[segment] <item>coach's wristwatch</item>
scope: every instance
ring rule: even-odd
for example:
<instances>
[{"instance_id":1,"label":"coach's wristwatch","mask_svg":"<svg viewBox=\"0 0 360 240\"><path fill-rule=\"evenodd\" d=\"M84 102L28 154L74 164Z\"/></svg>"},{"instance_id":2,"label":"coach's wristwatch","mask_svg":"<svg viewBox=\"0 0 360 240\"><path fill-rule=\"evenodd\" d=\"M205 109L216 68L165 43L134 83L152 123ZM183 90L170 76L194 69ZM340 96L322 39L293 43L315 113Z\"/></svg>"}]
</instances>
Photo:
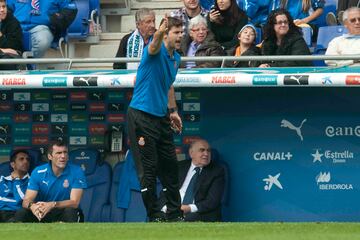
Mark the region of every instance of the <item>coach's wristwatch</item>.
<instances>
[{"instance_id":1,"label":"coach's wristwatch","mask_svg":"<svg viewBox=\"0 0 360 240\"><path fill-rule=\"evenodd\" d=\"M172 108L169 108L169 113L173 113L178 111L178 108L176 107Z\"/></svg>"},{"instance_id":2,"label":"coach's wristwatch","mask_svg":"<svg viewBox=\"0 0 360 240\"><path fill-rule=\"evenodd\" d=\"M31 209L31 206L35 203L33 202L29 202L28 207L28 209Z\"/></svg>"}]
</instances>

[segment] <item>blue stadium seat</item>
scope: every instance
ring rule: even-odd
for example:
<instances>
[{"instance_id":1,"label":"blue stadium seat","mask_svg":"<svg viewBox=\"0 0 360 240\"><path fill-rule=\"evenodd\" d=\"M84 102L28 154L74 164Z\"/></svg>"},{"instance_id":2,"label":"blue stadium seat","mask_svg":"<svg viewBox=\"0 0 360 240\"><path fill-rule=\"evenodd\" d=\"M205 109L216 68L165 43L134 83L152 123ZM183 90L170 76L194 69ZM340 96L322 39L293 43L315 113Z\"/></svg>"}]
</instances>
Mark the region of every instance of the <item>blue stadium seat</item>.
<instances>
[{"instance_id":1,"label":"blue stadium seat","mask_svg":"<svg viewBox=\"0 0 360 240\"><path fill-rule=\"evenodd\" d=\"M312 46L312 28L310 27L302 27L301 29L303 33L303 37L309 48L310 47Z\"/></svg>"},{"instance_id":2,"label":"blue stadium seat","mask_svg":"<svg viewBox=\"0 0 360 240\"><path fill-rule=\"evenodd\" d=\"M314 55L321 55L325 54L327 48L330 41L334 38L342 35L345 33L347 33L347 29L343 26L323 26L325 27L320 27L319 29L316 46L314 51ZM326 66L325 62L322 60L316 60L318 61L313 61L315 67L316 66Z\"/></svg>"},{"instance_id":3,"label":"blue stadium seat","mask_svg":"<svg viewBox=\"0 0 360 240\"><path fill-rule=\"evenodd\" d=\"M0 176L9 176L11 172L10 162L8 161L1 163L0 166Z\"/></svg>"},{"instance_id":4,"label":"blue stadium seat","mask_svg":"<svg viewBox=\"0 0 360 240\"><path fill-rule=\"evenodd\" d=\"M312 22L310 22L320 27L327 26L326 19L326 15L330 12L334 12L332 13L336 14L337 0L326 0L325 3L325 5L323 9L323 13L316 19Z\"/></svg>"},{"instance_id":5,"label":"blue stadium seat","mask_svg":"<svg viewBox=\"0 0 360 240\"><path fill-rule=\"evenodd\" d=\"M256 27L256 39L255 44L258 44L262 42L262 29L260 27Z\"/></svg>"},{"instance_id":6,"label":"blue stadium seat","mask_svg":"<svg viewBox=\"0 0 360 240\"><path fill-rule=\"evenodd\" d=\"M97 222L106 221L106 216L104 216L103 209L108 203L111 181L111 166L106 162L102 162L100 158L100 154L97 150L93 149L77 149L69 152L69 160L73 163L79 165L84 170L87 182L88 187L84 191L80 204L80 206L84 213L84 217L85 221L93 222Z\"/></svg>"},{"instance_id":7,"label":"blue stadium seat","mask_svg":"<svg viewBox=\"0 0 360 240\"><path fill-rule=\"evenodd\" d=\"M74 20L67 30L65 38L66 41L71 38L82 39L87 37L89 33L89 20L90 8L90 4L89 0L75 0L78 10L77 14Z\"/></svg>"}]
</instances>

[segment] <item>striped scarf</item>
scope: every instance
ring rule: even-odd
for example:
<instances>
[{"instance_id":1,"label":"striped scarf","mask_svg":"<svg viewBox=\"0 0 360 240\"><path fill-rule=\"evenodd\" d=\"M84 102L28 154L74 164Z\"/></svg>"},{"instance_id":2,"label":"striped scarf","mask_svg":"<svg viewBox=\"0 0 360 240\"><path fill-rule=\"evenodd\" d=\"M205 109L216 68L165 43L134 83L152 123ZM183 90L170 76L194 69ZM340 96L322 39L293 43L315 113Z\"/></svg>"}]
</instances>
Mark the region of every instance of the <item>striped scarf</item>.
<instances>
[{"instance_id":1,"label":"striped scarf","mask_svg":"<svg viewBox=\"0 0 360 240\"><path fill-rule=\"evenodd\" d=\"M131 58L133 58L142 57L144 45L144 41L138 30L139 29L136 29L129 38L127 44L127 48L126 57ZM127 63L127 69L137 69L139 63Z\"/></svg>"}]
</instances>

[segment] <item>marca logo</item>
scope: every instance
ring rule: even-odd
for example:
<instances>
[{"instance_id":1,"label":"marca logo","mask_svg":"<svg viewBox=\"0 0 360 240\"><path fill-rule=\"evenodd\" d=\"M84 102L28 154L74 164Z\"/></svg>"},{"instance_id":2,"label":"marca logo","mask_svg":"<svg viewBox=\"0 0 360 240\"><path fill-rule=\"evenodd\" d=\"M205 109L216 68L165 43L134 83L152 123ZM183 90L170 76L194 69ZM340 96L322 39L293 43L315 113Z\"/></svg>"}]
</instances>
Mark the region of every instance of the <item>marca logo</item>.
<instances>
[{"instance_id":1,"label":"marca logo","mask_svg":"<svg viewBox=\"0 0 360 240\"><path fill-rule=\"evenodd\" d=\"M275 75L254 75L252 81L253 85L258 86L264 85L267 86L273 85L277 85L277 76Z\"/></svg>"},{"instance_id":2,"label":"marca logo","mask_svg":"<svg viewBox=\"0 0 360 240\"><path fill-rule=\"evenodd\" d=\"M11 137L9 136L1 136L0 139L0 145L7 145L11 143Z\"/></svg>"},{"instance_id":3,"label":"marca logo","mask_svg":"<svg viewBox=\"0 0 360 240\"><path fill-rule=\"evenodd\" d=\"M86 145L87 143L87 138L84 136L71 136L69 139L70 145Z\"/></svg>"},{"instance_id":4,"label":"marca logo","mask_svg":"<svg viewBox=\"0 0 360 240\"><path fill-rule=\"evenodd\" d=\"M65 112L68 110L68 106L67 103L54 103L52 106L52 111L55 112Z\"/></svg>"},{"instance_id":5,"label":"marca logo","mask_svg":"<svg viewBox=\"0 0 360 240\"><path fill-rule=\"evenodd\" d=\"M77 101L82 100L87 100L87 93L85 92L74 92L70 93L70 99L74 101L79 100Z\"/></svg>"},{"instance_id":6,"label":"marca logo","mask_svg":"<svg viewBox=\"0 0 360 240\"><path fill-rule=\"evenodd\" d=\"M11 135L11 125L7 124L1 124L0 127L0 135Z\"/></svg>"},{"instance_id":7,"label":"marca logo","mask_svg":"<svg viewBox=\"0 0 360 240\"><path fill-rule=\"evenodd\" d=\"M18 103L14 105L15 112L16 111L29 111L30 109L30 104L28 103Z\"/></svg>"},{"instance_id":8,"label":"marca logo","mask_svg":"<svg viewBox=\"0 0 360 240\"><path fill-rule=\"evenodd\" d=\"M89 141L91 145L104 145L104 137L102 136L91 136L90 138L89 136Z\"/></svg>"},{"instance_id":9,"label":"marca logo","mask_svg":"<svg viewBox=\"0 0 360 240\"><path fill-rule=\"evenodd\" d=\"M108 95L108 99L111 100L123 100L125 96L124 93L125 92L119 91L117 92L109 92Z\"/></svg>"},{"instance_id":10,"label":"marca logo","mask_svg":"<svg viewBox=\"0 0 360 240\"><path fill-rule=\"evenodd\" d=\"M49 142L49 140L47 136L34 136L36 137L32 137L32 144L35 145L47 145Z\"/></svg>"},{"instance_id":11,"label":"marca logo","mask_svg":"<svg viewBox=\"0 0 360 240\"><path fill-rule=\"evenodd\" d=\"M6 101L11 100L11 96L9 92L1 92L0 95L0 101Z\"/></svg>"},{"instance_id":12,"label":"marca logo","mask_svg":"<svg viewBox=\"0 0 360 240\"><path fill-rule=\"evenodd\" d=\"M100 92L90 92L89 94L89 98L90 100L99 101L105 100L105 96L104 93Z\"/></svg>"},{"instance_id":13,"label":"marca logo","mask_svg":"<svg viewBox=\"0 0 360 240\"><path fill-rule=\"evenodd\" d=\"M15 101L30 101L31 97L30 93L28 92L15 92L13 95L14 102Z\"/></svg>"},{"instance_id":14,"label":"marca logo","mask_svg":"<svg viewBox=\"0 0 360 240\"><path fill-rule=\"evenodd\" d=\"M67 100L68 98L68 94L66 93L56 93L51 95L53 101L54 100Z\"/></svg>"},{"instance_id":15,"label":"marca logo","mask_svg":"<svg viewBox=\"0 0 360 240\"><path fill-rule=\"evenodd\" d=\"M74 103L72 104L71 105L71 110L74 111L85 111L87 109L87 105L86 104Z\"/></svg>"},{"instance_id":16,"label":"marca logo","mask_svg":"<svg viewBox=\"0 0 360 240\"><path fill-rule=\"evenodd\" d=\"M97 81L97 77L87 76L83 76L79 77L74 77L73 80L73 86L98 86Z\"/></svg>"},{"instance_id":17,"label":"marca logo","mask_svg":"<svg viewBox=\"0 0 360 240\"><path fill-rule=\"evenodd\" d=\"M284 85L307 85L309 84L308 79L309 79L309 75L285 75L284 78Z\"/></svg>"},{"instance_id":18,"label":"marca logo","mask_svg":"<svg viewBox=\"0 0 360 240\"><path fill-rule=\"evenodd\" d=\"M32 133L35 134L48 134L49 132L49 125L47 124L33 124L32 129Z\"/></svg>"},{"instance_id":19,"label":"marca logo","mask_svg":"<svg viewBox=\"0 0 360 240\"><path fill-rule=\"evenodd\" d=\"M279 173L274 176L270 175L268 175L268 177L263 179L263 180L265 183L264 190L266 191L270 191L274 185L278 188L282 190L283 188L282 184L280 183L279 178L281 174L282 173Z\"/></svg>"},{"instance_id":20,"label":"marca logo","mask_svg":"<svg viewBox=\"0 0 360 240\"><path fill-rule=\"evenodd\" d=\"M12 110L12 105L9 103L0 103L0 112L8 112Z\"/></svg>"},{"instance_id":21,"label":"marca logo","mask_svg":"<svg viewBox=\"0 0 360 240\"><path fill-rule=\"evenodd\" d=\"M10 115L1 114L0 117L0 122L1 124L6 123L11 123L12 121L12 116Z\"/></svg>"},{"instance_id":22,"label":"marca logo","mask_svg":"<svg viewBox=\"0 0 360 240\"><path fill-rule=\"evenodd\" d=\"M86 122L88 118L88 115L86 114L72 114L71 117L71 121L74 122Z\"/></svg>"},{"instance_id":23,"label":"marca logo","mask_svg":"<svg viewBox=\"0 0 360 240\"><path fill-rule=\"evenodd\" d=\"M193 122L199 122L200 120L200 114L183 114L183 117L184 121Z\"/></svg>"},{"instance_id":24,"label":"marca logo","mask_svg":"<svg viewBox=\"0 0 360 240\"><path fill-rule=\"evenodd\" d=\"M31 144L31 140L30 137L14 137L13 142L14 145L19 146L27 146Z\"/></svg>"},{"instance_id":25,"label":"marca logo","mask_svg":"<svg viewBox=\"0 0 360 240\"><path fill-rule=\"evenodd\" d=\"M32 111L39 112L48 112L49 110L49 103L33 103L32 106Z\"/></svg>"},{"instance_id":26,"label":"marca logo","mask_svg":"<svg viewBox=\"0 0 360 240\"><path fill-rule=\"evenodd\" d=\"M42 83L43 86L48 87L66 87L67 85L67 77L44 77Z\"/></svg>"},{"instance_id":27,"label":"marca logo","mask_svg":"<svg viewBox=\"0 0 360 240\"><path fill-rule=\"evenodd\" d=\"M70 130L70 134L73 135L80 135L87 134L88 130L86 125L82 123L73 123L70 127L69 125Z\"/></svg>"},{"instance_id":28,"label":"marca logo","mask_svg":"<svg viewBox=\"0 0 360 240\"><path fill-rule=\"evenodd\" d=\"M104 112L105 110L105 104L103 103L91 103L89 106L90 113L91 112Z\"/></svg>"},{"instance_id":29,"label":"marca logo","mask_svg":"<svg viewBox=\"0 0 360 240\"><path fill-rule=\"evenodd\" d=\"M346 81L345 79L346 85L360 85L360 75L349 75L347 76L346 77Z\"/></svg>"},{"instance_id":30,"label":"marca logo","mask_svg":"<svg viewBox=\"0 0 360 240\"><path fill-rule=\"evenodd\" d=\"M33 122L48 122L49 120L49 114L34 114L33 117Z\"/></svg>"},{"instance_id":31,"label":"marca logo","mask_svg":"<svg viewBox=\"0 0 360 240\"><path fill-rule=\"evenodd\" d=\"M29 114L14 114L14 118L13 116L14 122L19 123L26 122L30 122L31 119Z\"/></svg>"},{"instance_id":32,"label":"marca logo","mask_svg":"<svg viewBox=\"0 0 360 240\"><path fill-rule=\"evenodd\" d=\"M291 153L292 152L257 152L253 154L253 156L254 160L258 161L265 160L265 161L272 160L291 160L293 156Z\"/></svg>"},{"instance_id":33,"label":"marca logo","mask_svg":"<svg viewBox=\"0 0 360 240\"><path fill-rule=\"evenodd\" d=\"M108 114L107 118L108 122L125 122L125 115L123 114Z\"/></svg>"},{"instance_id":34,"label":"marca logo","mask_svg":"<svg viewBox=\"0 0 360 240\"><path fill-rule=\"evenodd\" d=\"M360 137L360 126L352 126L340 127L332 126L328 126L325 128L325 132L326 136L331 137L336 137L349 136L353 136Z\"/></svg>"},{"instance_id":35,"label":"marca logo","mask_svg":"<svg viewBox=\"0 0 360 240\"><path fill-rule=\"evenodd\" d=\"M196 136L185 136L187 137L183 137L183 144L187 145L192 143L194 141L200 139L200 137Z\"/></svg>"},{"instance_id":36,"label":"marca logo","mask_svg":"<svg viewBox=\"0 0 360 240\"><path fill-rule=\"evenodd\" d=\"M51 122L68 122L68 115L66 114L51 114Z\"/></svg>"},{"instance_id":37,"label":"marca logo","mask_svg":"<svg viewBox=\"0 0 360 240\"><path fill-rule=\"evenodd\" d=\"M235 76L212 76L212 78L211 83L216 84L235 84L236 82Z\"/></svg>"},{"instance_id":38,"label":"marca logo","mask_svg":"<svg viewBox=\"0 0 360 240\"><path fill-rule=\"evenodd\" d=\"M313 163L318 162L322 163L322 157L323 157L330 160L334 163L346 163L346 161L350 159L354 159L354 153L348 150L343 151L339 152L337 151L325 150L324 153L320 153L319 149L316 149L316 151L314 154L310 154L313 156Z\"/></svg>"},{"instance_id":39,"label":"marca logo","mask_svg":"<svg viewBox=\"0 0 360 240\"><path fill-rule=\"evenodd\" d=\"M200 103L183 103L183 111L200 111Z\"/></svg>"},{"instance_id":40,"label":"marca logo","mask_svg":"<svg viewBox=\"0 0 360 240\"><path fill-rule=\"evenodd\" d=\"M62 135L66 135L68 131L68 126L64 124L54 124L52 125L51 126L51 133L54 135L58 135L58 134Z\"/></svg>"},{"instance_id":41,"label":"marca logo","mask_svg":"<svg viewBox=\"0 0 360 240\"><path fill-rule=\"evenodd\" d=\"M331 179L331 173L329 172L321 172L315 177L319 190L353 190L353 185L351 184L343 184L345 183L337 184L332 184L330 183Z\"/></svg>"},{"instance_id":42,"label":"marca logo","mask_svg":"<svg viewBox=\"0 0 360 240\"><path fill-rule=\"evenodd\" d=\"M2 78L2 85L9 86L17 86L26 85L26 79L23 77L16 78L16 77L9 78L5 77L6 78Z\"/></svg>"},{"instance_id":43,"label":"marca logo","mask_svg":"<svg viewBox=\"0 0 360 240\"><path fill-rule=\"evenodd\" d=\"M106 129L106 125L104 124L90 124L89 127L89 133L92 135L101 135L105 134Z\"/></svg>"},{"instance_id":44,"label":"marca logo","mask_svg":"<svg viewBox=\"0 0 360 240\"><path fill-rule=\"evenodd\" d=\"M29 124L17 124L13 125L14 136L15 135L30 135L31 133L31 125Z\"/></svg>"},{"instance_id":45,"label":"marca logo","mask_svg":"<svg viewBox=\"0 0 360 240\"><path fill-rule=\"evenodd\" d=\"M40 93L33 93L32 95L32 99L38 101L42 101L51 99L50 98L50 93L42 92L38 92Z\"/></svg>"},{"instance_id":46,"label":"marca logo","mask_svg":"<svg viewBox=\"0 0 360 240\"><path fill-rule=\"evenodd\" d=\"M297 127L289 121L285 119L284 118L281 122L280 127L288 128L289 129L295 131L295 132L300 139L302 141L303 141L303 137L301 129L303 126L303 125L307 120L308 119L303 119L300 125Z\"/></svg>"},{"instance_id":47,"label":"marca logo","mask_svg":"<svg viewBox=\"0 0 360 240\"><path fill-rule=\"evenodd\" d=\"M200 100L200 92L185 92L183 93L184 97L184 100L192 100L190 101L196 100ZM179 100L181 100L180 98Z\"/></svg>"},{"instance_id":48,"label":"marca logo","mask_svg":"<svg viewBox=\"0 0 360 240\"><path fill-rule=\"evenodd\" d=\"M90 114L89 117L89 121L105 121L105 114Z\"/></svg>"},{"instance_id":49,"label":"marca logo","mask_svg":"<svg viewBox=\"0 0 360 240\"><path fill-rule=\"evenodd\" d=\"M124 103L109 103L108 106L108 110L113 112L116 111L116 112L120 112L125 110L125 106Z\"/></svg>"}]
</instances>

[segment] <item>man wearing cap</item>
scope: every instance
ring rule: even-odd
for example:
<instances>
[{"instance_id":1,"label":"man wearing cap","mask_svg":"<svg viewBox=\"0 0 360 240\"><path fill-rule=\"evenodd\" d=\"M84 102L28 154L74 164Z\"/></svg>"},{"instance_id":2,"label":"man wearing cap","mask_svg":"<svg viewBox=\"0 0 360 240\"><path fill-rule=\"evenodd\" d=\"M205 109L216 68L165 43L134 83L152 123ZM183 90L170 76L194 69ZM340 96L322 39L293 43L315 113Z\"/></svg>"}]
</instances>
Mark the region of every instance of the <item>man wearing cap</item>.
<instances>
[{"instance_id":1,"label":"man wearing cap","mask_svg":"<svg viewBox=\"0 0 360 240\"><path fill-rule=\"evenodd\" d=\"M11 155L10 160L10 165L13 170L9 176L0 176L0 222L12 222L16 211L21 208L21 206L29 180L29 175L28 173L30 165L30 158L28 153L24 150L17 150Z\"/></svg>"},{"instance_id":2,"label":"man wearing cap","mask_svg":"<svg viewBox=\"0 0 360 240\"><path fill-rule=\"evenodd\" d=\"M85 176L83 171L79 166L68 163L68 149L64 142L56 142L49 145L47 156L49 160L49 163L38 167L33 170L25 196L22 204L22 208L15 213L15 222L54 222L58 221L67 222L79 222L83 219L81 210L79 208L79 204L83 193L83 189L87 187Z\"/></svg>"}]
</instances>

